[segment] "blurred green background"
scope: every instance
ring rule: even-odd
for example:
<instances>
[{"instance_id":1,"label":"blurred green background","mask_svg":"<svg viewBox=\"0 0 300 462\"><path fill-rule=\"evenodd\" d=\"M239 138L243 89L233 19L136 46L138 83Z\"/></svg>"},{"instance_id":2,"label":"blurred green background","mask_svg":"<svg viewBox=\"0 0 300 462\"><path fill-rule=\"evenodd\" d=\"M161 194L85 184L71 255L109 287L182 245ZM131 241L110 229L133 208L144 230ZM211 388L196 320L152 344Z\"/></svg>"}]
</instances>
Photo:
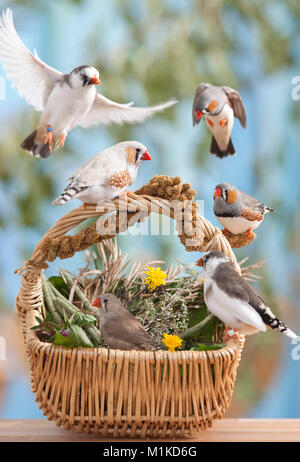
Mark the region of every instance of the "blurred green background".
<instances>
[{"instance_id":1,"label":"blurred green background","mask_svg":"<svg viewBox=\"0 0 300 462\"><path fill-rule=\"evenodd\" d=\"M179 175L199 192L197 198L204 201L204 214L212 223L217 224L212 211L214 186L221 181L231 182L277 210L277 214L267 216L253 244L236 252L238 259L248 256L251 264L266 258L265 268L259 272L263 278L256 286L272 308L298 332L300 328L299 283L299 238L300 102L292 99L292 78L300 74L300 3L296 0L243 0L235 1L213 0L76 0L0 2L1 9L12 8L17 31L30 50L36 48L40 57L50 65L66 73L81 64L92 64L100 70L102 84L99 91L117 102L133 101L140 107L177 97L179 104L141 125L100 127L84 130L78 127L69 135L64 151L59 151L45 161L33 158L18 148L21 140L36 127L40 115L23 101L9 83L3 70L0 75L5 78L6 98L0 102L0 291L1 295L0 320L0 335L7 340L7 361L0 361L0 418L32 418L41 416L30 390L23 349L13 308L13 303L21 280L12 272L29 258L35 245L50 226L63 215L79 204L73 201L61 208L51 206L51 202L64 188L66 178L81 164L97 152L120 141L136 139L148 147L154 161L142 167L133 189L143 186L154 174ZM233 403L226 416L287 417L300 417L300 364L288 340L275 332L248 337L239 372ZM237 153L234 157L221 160L208 154L210 135L203 123L193 129L191 112L194 90L201 81L231 86L240 91L247 111L248 121L247 129L243 130L237 121L233 130L233 140ZM178 258L187 263L195 261L199 255L185 252L176 236L129 236L121 236L121 246L131 257L146 261L152 258L164 259L169 263ZM68 261L54 263L47 272L54 274L59 266L74 270L82 265L83 256L79 255Z\"/></svg>"}]
</instances>

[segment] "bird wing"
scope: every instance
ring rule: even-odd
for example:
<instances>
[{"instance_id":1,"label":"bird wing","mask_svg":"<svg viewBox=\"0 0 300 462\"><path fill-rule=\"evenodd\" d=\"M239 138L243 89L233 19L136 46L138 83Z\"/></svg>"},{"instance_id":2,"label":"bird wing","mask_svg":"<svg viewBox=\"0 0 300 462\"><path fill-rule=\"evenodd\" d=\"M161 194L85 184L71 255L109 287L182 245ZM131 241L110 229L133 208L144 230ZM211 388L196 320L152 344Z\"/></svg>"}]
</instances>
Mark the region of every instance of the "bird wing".
<instances>
[{"instance_id":1,"label":"bird wing","mask_svg":"<svg viewBox=\"0 0 300 462\"><path fill-rule=\"evenodd\" d=\"M240 94L235 90L230 87L224 86L221 87L226 94L229 100L232 105L235 117L238 118L243 128L247 127L246 126L246 112Z\"/></svg>"},{"instance_id":2,"label":"bird wing","mask_svg":"<svg viewBox=\"0 0 300 462\"><path fill-rule=\"evenodd\" d=\"M265 211L265 205L260 201L246 193L242 191L239 192L239 193L241 197L243 205L245 209L249 209L256 213L257 214L263 216L263 215Z\"/></svg>"},{"instance_id":3,"label":"bird wing","mask_svg":"<svg viewBox=\"0 0 300 462\"><path fill-rule=\"evenodd\" d=\"M125 188L131 185L132 183L130 175L127 169L118 171L113 174L113 175L105 169L101 170L86 169L81 175L73 180L76 185L80 187L102 186L106 187L109 186L113 186L119 189Z\"/></svg>"},{"instance_id":4,"label":"bird wing","mask_svg":"<svg viewBox=\"0 0 300 462\"><path fill-rule=\"evenodd\" d=\"M86 170L95 168L97 163L96 158L98 158L101 154L102 156L102 151L91 158L89 159L74 172L71 175L68 179L68 180L72 180L81 175L81 173L85 171Z\"/></svg>"},{"instance_id":5,"label":"bird wing","mask_svg":"<svg viewBox=\"0 0 300 462\"><path fill-rule=\"evenodd\" d=\"M122 187L129 186L130 175L128 173L126 159L118 151L114 151L112 147L97 154L90 159L75 172L71 175L70 180L80 187L89 186L103 186L112 185L112 183L121 183L126 185Z\"/></svg>"},{"instance_id":6,"label":"bird wing","mask_svg":"<svg viewBox=\"0 0 300 462\"><path fill-rule=\"evenodd\" d=\"M242 217L249 221L261 221L263 218L264 213L259 210L254 210L250 208L244 207L241 213L241 217Z\"/></svg>"},{"instance_id":7,"label":"bird wing","mask_svg":"<svg viewBox=\"0 0 300 462\"><path fill-rule=\"evenodd\" d=\"M270 212L275 212L277 211L267 206L263 203L255 198L249 195L243 191L240 191L239 193L241 197L243 204L246 208L250 209L255 212L256 212L258 216L260 214L262 218L264 214Z\"/></svg>"},{"instance_id":8,"label":"bird wing","mask_svg":"<svg viewBox=\"0 0 300 462\"><path fill-rule=\"evenodd\" d=\"M237 328L240 323L243 323L252 326L261 331L265 331L266 327L260 315L248 302L244 301L240 298L236 298L228 295L215 283L211 287L209 297L206 301L209 310L222 320L226 324L233 328Z\"/></svg>"},{"instance_id":9,"label":"bird wing","mask_svg":"<svg viewBox=\"0 0 300 462\"><path fill-rule=\"evenodd\" d=\"M136 319L132 319L131 323L130 321L129 321L124 332L124 340L130 341L138 345L147 344L152 344L153 342L152 338L151 337L148 333Z\"/></svg>"},{"instance_id":10,"label":"bird wing","mask_svg":"<svg viewBox=\"0 0 300 462\"><path fill-rule=\"evenodd\" d=\"M130 344L139 346L144 345L150 345L153 343L153 339L138 321L135 317L124 308L125 312L122 309L122 316L120 319L120 313L109 313L109 315L106 315L107 320L103 319L103 326L105 330L105 335L112 338L116 337L120 340L130 343ZM115 331L117 326L117 332Z\"/></svg>"},{"instance_id":11,"label":"bird wing","mask_svg":"<svg viewBox=\"0 0 300 462\"><path fill-rule=\"evenodd\" d=\"M12 11L8 8L2 15L0 19L0 60L7 71L8 78L11 80L13 87L17 89L20 95L31 105L38 111L42 111L53 88L62 78L63 74L45 64L38 56L35 50L33 55L24 44L17 33L14 26Z\"/></svg>"},{"instance_id":12,"label":"bird wing","mask_svg":"<svg viewBox=\"0 0 300 462\"><path fill-rule=\"evenodd\" d=\"M165 103L150 107L132 107L133 103L121 104L115 102L97 93L93 104L90 110L87 114L81 121L79 125L85 128L101 123L104 124L116 123L120 124L125 123L130 123L141 122L150 117L155 113L163 110L176 104L177 100L171 100Z\"/></svg>"},{"instance_id":13,"label":"bird wing","mask_svg":"<svg viewBox=\"0 0 300 462\"><path fill-rule=\"evenodd\" d=\"M195 92L193 103L192 113L193 119L193 126L198 123L202 119L197 120L196 113L196 105L199 97L201 93L207 89L207 88L212 86L211 84L207 83L201 83L197 88Z\"/></svg>"},{"instance_id":14,"label":"bird wing","mask_svg":"<svg viewBox=\"0 0 300 462\"><path fill-rule=\"evenodd\" d=\"M261 297L257 295L253 288L236 272L232 264L228 262L219 265L215 271L213 278L215 282L212 287L212 293L208 298L218 305L218 309L222 308L226 312L230 313L232 317L237 319L242 322L250 325L262 331L266 331L266 327L261 315L265 305Z\"/></svg>"}]
</instances>

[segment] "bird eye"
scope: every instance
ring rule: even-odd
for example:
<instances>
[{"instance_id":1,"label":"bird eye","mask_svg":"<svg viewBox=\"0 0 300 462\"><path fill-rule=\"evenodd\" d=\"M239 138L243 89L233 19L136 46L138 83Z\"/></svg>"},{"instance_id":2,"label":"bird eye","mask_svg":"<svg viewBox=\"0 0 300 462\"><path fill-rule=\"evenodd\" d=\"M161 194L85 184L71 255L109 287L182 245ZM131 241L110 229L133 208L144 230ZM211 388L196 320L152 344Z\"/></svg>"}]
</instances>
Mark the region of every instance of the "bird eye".
<instances>
[{"instance_id":1,"label":"bird eye","mask_svg":"<svg viewBox=\"0 0 300 462\"><path fill-rule=\"evenodd\" d=\"M228 191L226 188L223 192L223 197L225 201L227 201L228 195Z\"/></svg>"}]
</instances>

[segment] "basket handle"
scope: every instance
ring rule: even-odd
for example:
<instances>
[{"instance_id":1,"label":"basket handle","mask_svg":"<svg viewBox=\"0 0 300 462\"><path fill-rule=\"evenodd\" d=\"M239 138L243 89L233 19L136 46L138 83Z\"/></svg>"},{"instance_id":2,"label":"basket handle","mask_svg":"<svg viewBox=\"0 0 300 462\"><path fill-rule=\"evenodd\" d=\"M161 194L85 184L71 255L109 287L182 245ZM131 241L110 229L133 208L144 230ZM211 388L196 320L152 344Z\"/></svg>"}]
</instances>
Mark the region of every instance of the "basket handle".
<instances>
[{"instance_id":1,"label":"basket handle","mask_svg":"<svg viewBox=\"0 0 300 462\"><path fill-rule=\"evenodd\" d=\"M182 220L186 212L182 201L180 210L175 210L172 204L167 200L151 196L129 193L127 203L123 200L116 199L101 203L101 210L95 205L87 205L76 208L60 219L49 229L34 249L31 259L26 262L24 268L15 271L19 274L25 270L35 274L39 273L48 266L46 262L55 260L56 257L69 258L77 252L86 249L96 242L114 237L121 231L125 230L140 220L142 212L144 218L153 212L169 216L176 220L177 225L182 224ZM219 228L215 227L204 217L198 214L195 202L191 201L192 208L190 220L194 220L194 229L183 230L179 237L186 250L204 252L210 250L217 250L221 251L232 260L238 272L241 272L229 242ZM107 234L101 235L97 232L97 227L95 223L73 236L66 236L66 233L89 218L99 217L102 226L107 225L109 219L103 215L117 210L118 219L125 211L125 222L116 221L116 230Z\"/></svg>"}]
</instances>

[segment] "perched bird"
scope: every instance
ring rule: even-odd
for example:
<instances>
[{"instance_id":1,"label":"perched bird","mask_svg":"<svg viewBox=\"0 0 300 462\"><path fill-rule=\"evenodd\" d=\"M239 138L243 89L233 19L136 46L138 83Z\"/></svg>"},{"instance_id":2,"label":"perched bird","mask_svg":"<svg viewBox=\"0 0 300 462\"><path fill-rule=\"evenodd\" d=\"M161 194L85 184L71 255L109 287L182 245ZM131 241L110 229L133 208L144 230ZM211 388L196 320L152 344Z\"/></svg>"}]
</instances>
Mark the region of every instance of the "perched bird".
<instances>
[{"instance_id":1,"label":"perched bird","mask_svg":"<svg viewBox=\"0 0 300 462\"><path fill-rule=\"evenodd\" d=\"M234 117L238 118L244 129L246 126L246 112L241 97L237 91L229 87L223 86L219 87L206 83L201 83L196 89L194 97L192 114L193 116L193 125L198 124L203 116L208 127L212 134L212 140L210 149L210 153L216 155L221 158L236 153L231 140L231 133L234 122Z\"/></svg>"},{"instance_id":2,"label":"perched bird","mask_svg":"<svg viewBox=\"0 0 300 462\"><path fill-rule=\"evenodd\" d=\"M247 231L250 239L251 232L259 226L263 220L265 214L271 212L275 212L275 210L264 205L263 203L232 185L228 183L221 183L216 186L214 194L214 212L220 224L224 226L224 232L226 236L226 230L234 234L239 234Z\"/></svg>"},{"instance_id":3,"label":"perched bird","mask_svg":"<svg viewBox=\"0 0 300 462\"><path fill-rule=\"evenodd\" d=\"M130 186L135 181L138 170L143 161L152 159L146 147L140 143L135 141L128 141L119 143L100 152L90 159L69 177L70 182L62 193L53 203L53 205L62 205L71 199L76 198L85 203L97 204L99 201L112 199L123 194L128 186Z\"/></svg>"},{"instance_id":4,"label":"perched bird","mask_svg":"<svg viewBox=\"0 0 300 462\"><path fill-rule=\"evenodd\" d=\"M77 67L68 74L63 74L44 63L38 56L35 50L33 55L22 42L14 27L12 12L9 8L2 15L0 19L0 59L12 84L26 100L29 104L42 113L38 127L22 142L21 147L36 157L46 158L52 153L54 142L58 141L56 148L63 147L67 136L68 132L78 125L85 128L100 123L104 124L115 123L132 123L141 122L155 113L173 105L178 101L173 100L156 106L142 108L132 107L133 103L119 104L108 99L96 92L95 85L100 84L99 73L94 67L85 65Z\"/></svg>"},{"instance_id":5,"label":"perched bird","mask_svg":"<svg viewBox=\"0 0 300 462\"><path fill-rule=\"evenodd\" d=\"M204 287L204 297L208 310L210 311L222 321L236 331L245 335L250 335L258 331L265 331L269 327L280 332L293 339L298 337L283 322L278 319L266 305L262 298L257 294L250 284L237 273L230 259L221 252L217 251L210 251L197 261L197 265L203 267Z\"/></svg>"},{"instance_id":6,"label":"perched bird","mask_svg":"<svg viewBox=\"0 0 300 462\"><path fill-rule=\"evenodd\" d=\"M92 305L100 308L100 328L101 334L110 348L125 350L145 350L154 348L153 340L151 337L143 327L131 313L126 309L115 295L110 293L106 293L96 298Z\"/></svg>"}]
</instances>

